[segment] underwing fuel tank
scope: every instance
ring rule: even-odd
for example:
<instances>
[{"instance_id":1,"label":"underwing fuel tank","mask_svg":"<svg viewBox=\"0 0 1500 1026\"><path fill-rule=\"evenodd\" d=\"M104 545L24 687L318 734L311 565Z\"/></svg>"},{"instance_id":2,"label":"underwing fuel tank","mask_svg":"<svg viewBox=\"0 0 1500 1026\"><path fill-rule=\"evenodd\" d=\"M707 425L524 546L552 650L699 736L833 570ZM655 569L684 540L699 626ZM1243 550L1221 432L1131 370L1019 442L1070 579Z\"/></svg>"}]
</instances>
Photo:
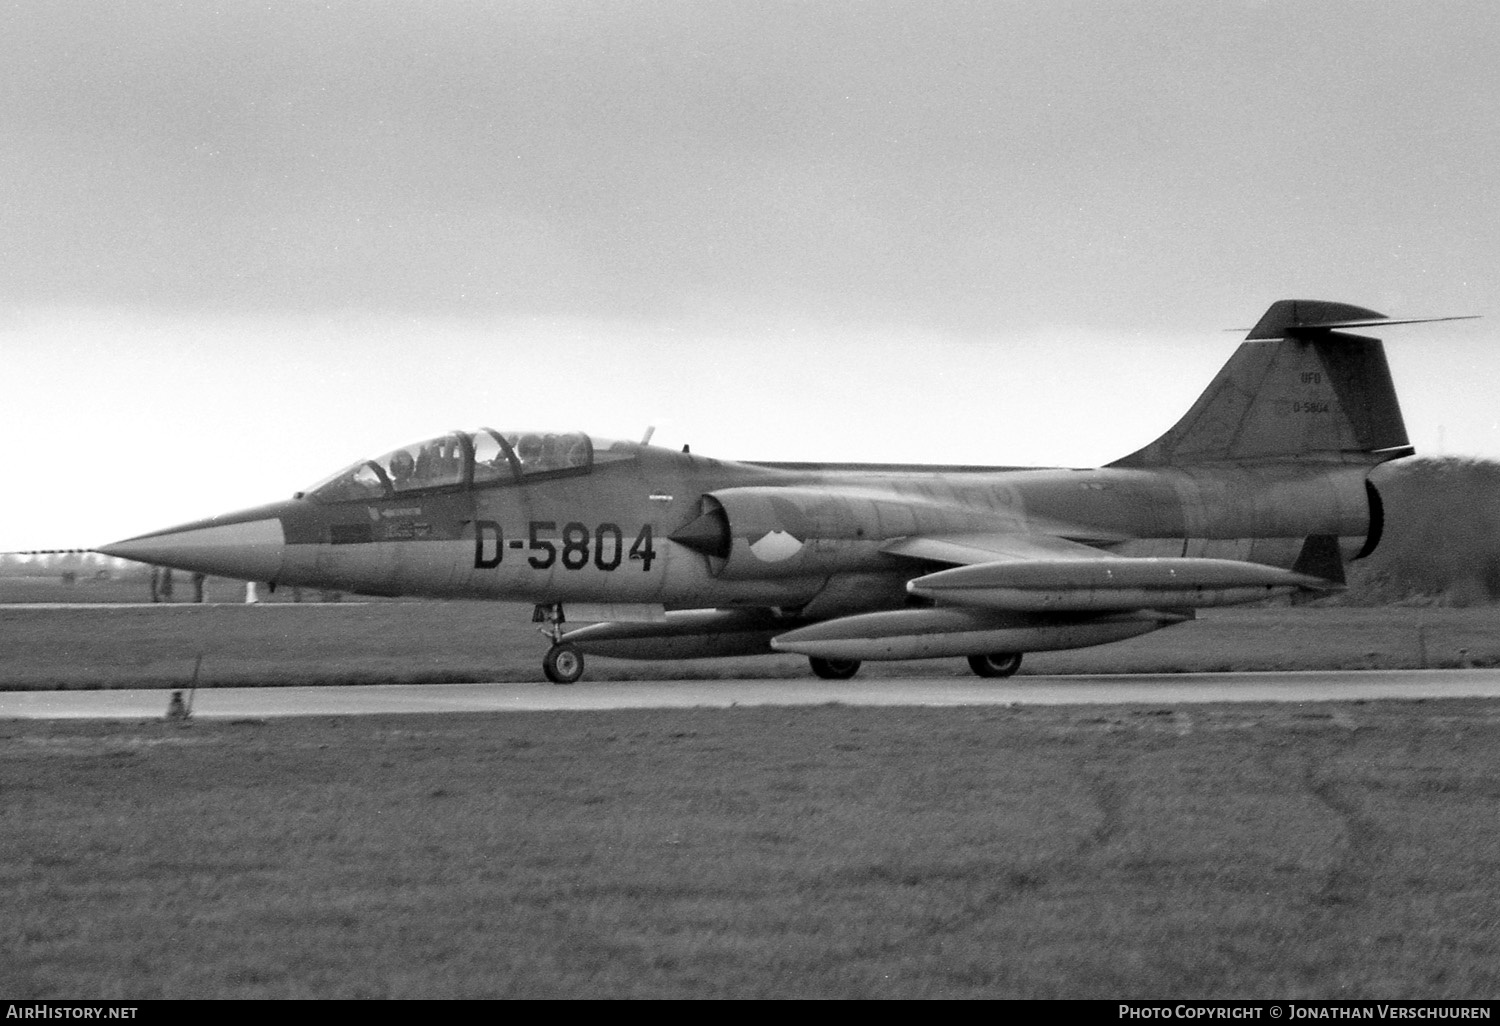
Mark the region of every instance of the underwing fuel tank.
<instances>
[{"instance_id":1,"label":"underwing fuel tank","mask_svg":"<svg viewBox=\"0 0 1500 1026\"><path fill-rule=\"evenodd\" d=\"M1258 564L1211 558L1121 558L1080 561L1062 560L979 564L942 571L911 580L906 587L911 594L947 605L1020 612L1109 612L1144 608L1203 607L1239 604L1287 594L1300 589L1335 591L1342 585L1313 576Z\"/></svg>"},{"instance_id":2,"label":"underwing fuel tank","mask_svg":"<svg viewBox=\"0 0 1500 1026\"><path fill-rule=\"evenodd\" d=\"M604 622L566 632L562 639L586 654L625 659L654 660L701 658L772 654L771 639L777 635L812 622L806 619L778 617L765 610L692 610L666 613L664 620L653 622Z\"/></svg>"},{"instance_id":3,"label":"underwing fuel tank","mask_svg":"<svg viewBox=\"0 0 1500 1026\"><path fill-rule=\"evenodd\" d=\"M1081 648L1127 639L1192 619L1191 611L1150 610L1089 617L1008 613L968 608L906 609L829 620L781 634L771 641L773 650L818 658L840 660L899 660L971 655L975 653L1029 652Z\"/></svg>"}]
</instances>

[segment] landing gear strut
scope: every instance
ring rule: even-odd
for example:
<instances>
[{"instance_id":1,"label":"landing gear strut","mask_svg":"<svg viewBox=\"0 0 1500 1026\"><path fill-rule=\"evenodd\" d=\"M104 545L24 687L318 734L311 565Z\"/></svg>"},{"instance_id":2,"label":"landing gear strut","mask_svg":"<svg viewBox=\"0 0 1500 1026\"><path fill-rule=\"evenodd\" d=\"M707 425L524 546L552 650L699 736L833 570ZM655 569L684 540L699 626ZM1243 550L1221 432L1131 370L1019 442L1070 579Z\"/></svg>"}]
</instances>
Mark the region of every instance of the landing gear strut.
<instances>
[{"instance_id":1,"label":"landing gear strut","mask_svg":"<svg viewBox=\"0 0 1500 1026\"><path fill-rule=\"evenodd\" d=\"M857 660L824 659L817 657L810 657L809 662L812 670L818 678L833 680L847 680L855 676L861 667L861 662Z\"/></svg>"},{"instance_id":2,"label":"landing gear strut","mask_svg":"<svg viewBox=\"0 0 1500 1026\"><path fill-rule=\"evenodd\" d=\"M574 645L564 642L562 628L565 619L561 603L534 606L533 622L541 624L537 629L552 640L552 644L543 659L543 670L548 680L557 685L569 685L575 683L582 677L585 667L584 657Z\"/></svg>"},{"instance_id":3,"label":"landing gear strut","mask_svg":"<svg viewBox=\"0 0 1500 1026\"><path fill-rule=\"evenodd\" d=\"M1018 670L1022 661L1022 653L995 653L983 655L973 655L968 657L969 666L976 675L987 678L1003 678L1013 676Z\"/></svg>"}]
</instances>

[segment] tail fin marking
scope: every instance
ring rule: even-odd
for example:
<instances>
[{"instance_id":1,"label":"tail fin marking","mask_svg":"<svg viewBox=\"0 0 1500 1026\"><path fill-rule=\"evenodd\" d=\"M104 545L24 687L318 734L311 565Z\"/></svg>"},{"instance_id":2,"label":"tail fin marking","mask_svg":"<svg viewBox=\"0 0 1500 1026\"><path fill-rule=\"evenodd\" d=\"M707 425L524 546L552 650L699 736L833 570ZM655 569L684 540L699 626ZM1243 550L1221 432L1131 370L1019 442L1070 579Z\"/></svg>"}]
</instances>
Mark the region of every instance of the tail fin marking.
<instances>
[{"instance_id":1,"label":"tail fin marking","mask_svg":"<svg viewBox=\"0 0 1500 1026\"><path fill-rule=\"evenodd\" d=\"M1407 454L1411 451L1381 340L1334 330L1333 326L1383 322L1382 315L1358 307L1324 301L1284 300L1273 304L1188 412L1159 439L1111 465L1133 467L1369 455L1377 461Z\"/></svg>"}]
</instances>

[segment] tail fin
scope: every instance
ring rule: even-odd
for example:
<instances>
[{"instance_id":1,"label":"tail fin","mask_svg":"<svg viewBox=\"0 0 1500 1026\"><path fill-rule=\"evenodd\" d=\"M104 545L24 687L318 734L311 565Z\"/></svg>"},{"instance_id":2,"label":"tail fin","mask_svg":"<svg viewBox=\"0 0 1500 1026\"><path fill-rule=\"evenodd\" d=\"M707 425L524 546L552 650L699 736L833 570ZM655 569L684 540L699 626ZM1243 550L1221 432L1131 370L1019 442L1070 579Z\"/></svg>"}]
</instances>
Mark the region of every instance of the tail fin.
<instances>
[{"instance_id":1,"label":"tail fin","mask_svg":"<svg viewBox=\"0 0 1500 1026\"><path fill-rule=\"evenodd\" d=\"M1273 303L1224 367L1183 418L1157 440L1111 466L1134 467L1253 461L1361 457L1375 463L1412 453L1381 341L1336 329L1405 323L1359 307L1326 301L1284 300Z\"/></svg>"}]
</instances>

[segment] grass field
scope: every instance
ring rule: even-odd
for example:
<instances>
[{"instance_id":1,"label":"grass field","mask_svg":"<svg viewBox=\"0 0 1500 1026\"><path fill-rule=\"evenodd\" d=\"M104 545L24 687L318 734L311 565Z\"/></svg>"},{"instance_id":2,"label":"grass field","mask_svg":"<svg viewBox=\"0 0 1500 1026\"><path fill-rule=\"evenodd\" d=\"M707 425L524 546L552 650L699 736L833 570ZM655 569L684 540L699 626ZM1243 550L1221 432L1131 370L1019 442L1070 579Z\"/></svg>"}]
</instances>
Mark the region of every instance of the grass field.
<instances>
[{"instance_id":1,"label":"grass field","mask_svg":"<svg viewBox=\"0 0 1500 1026\"><path fill-rule=\"evenodd\" d=\"M197 655L203 654L201 686L516 681L541 680L540 661L547 644L530 623L530 607L515 604L463 602L347 602L326 604L109 605L57 608L37 605L0 607L0 689L183 687L191 678ZM1500 664L1500 606L1461 609L1430 607L1289 607L1204 611L1201 619L1129 641L1078 651L1028 654L1022 674L1218 671L1240 669L1402 668ZM592 680L707 678L734 676L806 677L806 660L788 656L659 663L592 659L587 673ZM963 659L867 664L860 674L868 677L924 673L969 675Z\"/></svg>"},{"instance_id":2,"label":"grass field","mask_svg":"<svg viewBox=\"0 0 1500 1026\"><path fill-rule=\"evenodd\" d=\"M206 997L1500 997L1500 786L1492 769L1500 741L1500 707L1483 700L1246 706L928 709L823 707L166 722L0 721L0 995L8 999ZM202 652L205 684L537 679L542 648L524 607L496 603L351 603L0 608L0 682L9 687L181 687ZM1306 607L1212 612L1199 621L1114 646L1028 657L1029 673L1486 664L1500 661L1500 609ZM595 661L594 678L807 674L802 660L779 657L664 665ZM962 660L867 666L863 673L968 672Z\"/></svg>"},{"instance_id":3,"label":"grass field","mask_svg":"<svg viewBox=\"0 0 1500 1026\"><path fill-rule=\"evenodd\" d=\"M1500 787L1493 772L1500 718L1493 703L1458 701L1285 707L914 709L804 708L418 716L224 723L0 722L0 993L9 999L235 997L699 997L1493 998L1500 994Z\"/></svg>"}]
</instances>

